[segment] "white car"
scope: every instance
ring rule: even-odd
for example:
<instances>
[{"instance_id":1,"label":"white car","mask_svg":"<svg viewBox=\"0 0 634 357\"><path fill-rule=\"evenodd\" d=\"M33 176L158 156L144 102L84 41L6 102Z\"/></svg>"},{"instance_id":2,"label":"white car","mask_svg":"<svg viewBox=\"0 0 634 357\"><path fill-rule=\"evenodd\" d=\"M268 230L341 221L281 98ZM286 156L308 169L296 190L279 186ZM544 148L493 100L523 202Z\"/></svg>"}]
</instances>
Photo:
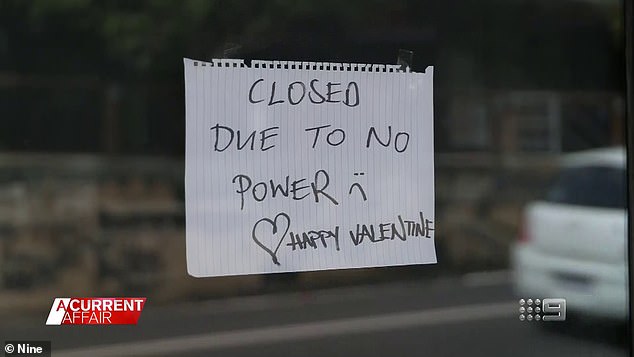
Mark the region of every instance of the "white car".
<instances>
[{"instance_id":1,"label":"white car","mask_svg":"<svg viewBox=\"0 0 634 357\"><path fill-rule=\"evenodd\" d=\"M628 307L627 292L628 287L626 234L627 230L627 197L625 165L626 160L624 148L607 148L565 155L562 160L560 175L549 189L545 198L531 203L526 206L518 240L512 251L512 263L515 276L514 281L517 295L526 299L561 298L566 299L567 316L578 314L623 320L627 318Z\"/></svg>"}]
</instances>

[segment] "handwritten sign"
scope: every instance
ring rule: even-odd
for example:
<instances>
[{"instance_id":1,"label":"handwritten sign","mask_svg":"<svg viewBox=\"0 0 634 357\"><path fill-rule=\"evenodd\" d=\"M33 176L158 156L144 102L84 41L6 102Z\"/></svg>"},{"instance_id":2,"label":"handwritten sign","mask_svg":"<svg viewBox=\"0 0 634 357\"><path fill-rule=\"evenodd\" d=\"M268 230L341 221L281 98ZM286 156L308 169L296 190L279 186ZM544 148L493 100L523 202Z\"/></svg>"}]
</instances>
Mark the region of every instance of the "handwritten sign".
<instances>
[{"instance_id":1,"label":"handwritten sign","mask_svg":"<svg viewBox=\"0 0 634 357\"><path fill-rule=\"evenodd\" d=\"M185 174L187 265L189 274L198 277L436 263L434 234L433 67L428 67L424 73L400 72L397 66L298 62L254 61L248 67L242 60L214 60L207 62L184 59L186 104L186 170Z\"/></svg>"}]
</instances>

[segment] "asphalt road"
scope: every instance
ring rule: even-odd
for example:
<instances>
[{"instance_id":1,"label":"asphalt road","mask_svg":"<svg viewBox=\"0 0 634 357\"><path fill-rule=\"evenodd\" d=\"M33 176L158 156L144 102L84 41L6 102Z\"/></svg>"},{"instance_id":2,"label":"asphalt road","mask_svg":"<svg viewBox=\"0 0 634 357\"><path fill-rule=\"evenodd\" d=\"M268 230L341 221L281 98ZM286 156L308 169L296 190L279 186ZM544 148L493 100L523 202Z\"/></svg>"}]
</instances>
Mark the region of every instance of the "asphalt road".
<instances>
[{"instance_id":1,"label":"asphalt road","mask_svg":"<svg viewBox=\"0 0 634 357\"><path fill-rule=\"evenodd\" d=\"M53 340L53 356L141 356L164 355L193 356L419 356L576 356L628 356L625 332L620 326L607 322L579 319L560 323L519 321L517 299L513 296L508 279L503 275L476 275L464 277L389 283L297 293L289 293L227 299L165 307L153 307L149 300L137 326L44 326L45 317L0 323L0 335L5 339Z\"/></svg>"}]
</instances>

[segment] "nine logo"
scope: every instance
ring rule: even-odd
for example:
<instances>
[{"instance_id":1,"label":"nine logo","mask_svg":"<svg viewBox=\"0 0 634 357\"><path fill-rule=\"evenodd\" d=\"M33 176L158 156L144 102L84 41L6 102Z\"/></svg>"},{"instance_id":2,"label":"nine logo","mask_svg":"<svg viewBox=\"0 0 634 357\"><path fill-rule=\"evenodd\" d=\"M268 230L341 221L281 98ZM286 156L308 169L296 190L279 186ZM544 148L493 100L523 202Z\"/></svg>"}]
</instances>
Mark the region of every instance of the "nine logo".
<instances>
[{"instance_id":1,"label":"nine logo","mask_svg":"<svg viewBox=\"0 0 634 357\"><path fill-rule=\"evenodd\" d=\"M519 319L522 321L566 321L566 300L562 298L544 298L541 300L538 298L534 300L530 298L519 300Z\"/></svg>"}]
</instances>

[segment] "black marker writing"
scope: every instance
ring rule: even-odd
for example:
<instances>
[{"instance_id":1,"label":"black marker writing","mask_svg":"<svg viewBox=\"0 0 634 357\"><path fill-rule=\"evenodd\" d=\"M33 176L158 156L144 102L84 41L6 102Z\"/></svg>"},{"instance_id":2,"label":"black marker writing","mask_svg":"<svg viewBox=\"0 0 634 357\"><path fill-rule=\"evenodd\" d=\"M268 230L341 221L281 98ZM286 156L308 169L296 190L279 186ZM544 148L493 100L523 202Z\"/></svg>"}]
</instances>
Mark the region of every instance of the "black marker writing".
<instances>
[{"instance_id":1,"label":"black marker writing","mask_svg":"<svg viewBox=\"0 0 634 357\"><path fill-rule=\"evenodd\" d=\"M319 80L318 79L314 79L310 81L310 85L311 91L308 95L311 102L311 103L315 104L319 104L324 103L326 99L323 95L322 96L316 87L315 87L317 82L319 82ZM320 100L320 101L315 100L311 94L315 94ZM357 92L357 98L358 96L358 90Z\"/></svg>"},{"instance_id":2,"label":"black marker writing","mask_svg":"<svg viewBox=\"0 0 634 357\"><path fill-rule=\"evenodd\" d=\"M293 251L302 251L311 248L313 250L333 246L337 251L341 250L339 236L340 226L336 226L332 229L314 229L299 233L290 231L291 219L287 213L281 211L273 219L265 217L255 222L252 230L251 239L270 256L274 264L281 265L277 255L280 248L283 243ZM382 222L371 224L356 224L355 228L348 231L349 235L354 247L358 246L363 243L377 243L387 241L406 241L410 238L431 239L430 232L434 232L433 221L425 218L422 212L419 212L419 221L409 220L404 220L400 214L395 222Z\"/></svg>"},{"instance_id":3,"label":"black marker writing","mask_svg":"<svg viewBox=\"0 0 634 357\"><path fill-rule=\"evenodd\" d=\"M288 100L291 105L296 105L300 103L304 98L306 94L306 87L304 83L300 81L296 81L296 82L291 83L288 88ZM300 95L299 99L295 100L293 99L293 95L292 95L294 87L295 86L296 86L299 85L301 95ZM297 91L297 89L294 90Z\"/></svg>"},{"instance_id":4,"label":"black marker writing","mask_svg":"<svg viewBox=\"0 0 634 357\"><path fill-rule=\"evenodd\" d=\"M382 222L378 224L357 224L355 230L350 230L349 235L354 245L357 246L367 240L374 243L390 240L398 239L405 242L409 237L430 238L430 232L434 230L431 226L434 222L424 218L422 212L419 212L420 221L416 222L411 220L405 220L399 215L397 216L398 222Z\"/></svg>"},{"instance_id":5,"label":"black marker writing","mask_svg":"<svg viewBox=\"0 0 634 357\"><path fill-rule=\"evenodd\" d=\"M314 79L310 80L308 86L302 81L294 81L286 86L286 95L278 93L278 82L274 81L270 83L270 88L266 88L266 84L264 78L259 78L249 87L248 96L249 103L254 104L265 102L268 97L267 107L285 103L292 105L297 105L303 102L307 97L309 102L313 104L336 103L341 103L349 107L356 107L360 104L359 87L357 83L353 81L347 83L345 93L341 88L342 83L336 82L326 82L325 87L319 84L319 79Z\"/></svg>"},{"instance_id":6,"label":"black marker writing","mask_svg":"<svg viewBox=\"0 0 634 357\"><path fill-rule=\"evenodd\" d=\"M265 79L261 78L257 80L251 85L249 92L249 98L248 98L250 103L254 104L265 101L263 100L265 99L255 100L253 97L253 93L254 89L258 83L265 81L263 80Z\"/></svg>"},{"instance_id":7,"label":"black marker writing","mask_svg":"<svg viewBox=\"0 0 634 357\"><path fill-rule=\"evenodd\" d=\"M346 138L346 134L344 130L340 128L332 130L326 135L326 142L331 146L339 146L344 142ZM324 125L315 127L307 128L304 130L307 132L315 131L315 135L313 141L312 148L314 149L317 143L320 133L321 128L322 129L328 128L332 125Z\"/></svg>"},{"instance_id":8,"label":"black marker writing","mask_svg":"<svg viewBox=\"0 0 634 357\"><path fill-rule=\"evenodd\" d=\"M355 182L356 183L353 183L349 189L349 190L348 194L351 195L353 191L353 188L356 188L361 195L363 199L363 201L367 201L367 196L364 189L363 188L359 183ZM354 176L362 176L365 174L363 173L354 173Z\"/></svg>"},{"instance_id":9,"label":"black marker writing","mask_svg":"<svg viewBox=\"0 0 634 357\"><path fill-rule=\"evenodd\" d=\"M268 218L263 218L259 220L254 224L252 232L252 239L257 245L270 255L274 264L280 265L279 261L277 257L277 253L289 230L291 221L289 215L283 212L276 215L274 219L272 220ZM267 234L268 232L257 231L259 226L263 226L263 229L270 227L272 234Z\"/></svg>"},{"instance_id":10,"label":"black marker writing","mask_svg":"<svg viewBox=\"0 0 634 357\"><path fill-rule=\"evenodd\" d=\"M330 82L328 82L326 86L327 86L327 96L326 101L330 103L335 103L341 101L339 100L334 100L332 99L336 94L341 93L341 90L333 90L333 87L337 87L341 85L341 83L335 82L336 83Z\"/></svg>"},{"instance_id":11,"label":"black marker writing","mask_svg":"<svg viewBox=\"0 0 634 357\"><path fill-rule=\"evenodd\" d=\"M230 127L218 124L214 125L216 126L211 127L213 144L214 151L221 152L225 151L231 146L235 138L236 149L240 151L246 148L251 151L255 150L255 139L258 132L257 130L250 131L245 139L241 130L235 130ZM266 151L276 146L271 140L279 135L278 131L280 127L274 126L259 131L259 151Z\"/></svg>"},{"instance_id":12,"label":"black marker writing","mask_svg":"<svg viewBox=\"0 0 634 357\"><path fill-rule=\"evenodd\" d=\"M290 232L289 234L291 241L285 245L292 247L293 252L297 249L302 250L309 248L317 249L319 247L328 248L327 240L331 239L334 240L336 250L340 251L339 242L339 226L336 226L334 230L313 230L301 233L296 233ZM321 245L317 245L318 241Z\"/></svg>"},{"instance_id":13,"label":"black marker writing","mask_svg":"<svg viewBox=\"0 0 634 357\"><path fill-rule=\"evenodd\" d=\"M300 178L291 181L290 177L286 176L282 182L277 182L272 179L265 181L254 182L248 175L243 174L239 174L233 177L232 183L237 186L235 192L240 195L240 209L243 210L245 205L245 200L250 197L257 202L261 202L267 199L273 199L277 197L283 197L290 198L294 200L302 200L311 197L316 203L320 203L320 197L323 197L335 205L339 204L337 200L330 194L326 190L330 183L330 178L326 170L319 170L314 174L314 178L311 182L306 178Z\"/></svg>"},{"instance_id":14,"label":"black marker writing","mask_svg":"<svg viewBox=\"0 0 634 357\"><path fill-rule=\"evenodd\" d=\"M367 138L366 143L366 148L369 148L372 141L378 142L381 146L386 147L390 146L392 139L392 127L388 125L388 133L387 138L380 139L376 131L375 127L370 127ZM394 138L394 150L399 153L403 152L407 149L409 142L410 134L406 132L398 132ZM374 140L371 138L374 137Z\"/></svg>"},{"instance_id":15,"label":"black marker writing","mask_svg":"<svg viewBox=\"0 0 634 357\"><path fill-rule=\"evenodd\" d=\"M359 105L359 90L358 86L356 82L350 82L347 87L345 96L345 100L342 102L346 105L350 107L355 107ZM352 99L354 99L354 102L352 102ZM351 95L354 94L354 96Z\"/></svg>"},{"instance_id":16,"label":"black marker writing","mask_svg":"<svg viewBox=\"0 0 634 357\"><path fill-rule=\"evenodd\" d=\"M328 186L330 181L328 173L324 170L320 170L315 173L315 177L314 181L311 185L315 199L315 202L319 203L319 195L321 194L329 200L335 205L339 204L332 196L325 192L325 190ZM324 177L324 184L319 189L318 186L319 178L320 176Z\"/></svg>"}]
</instances>

